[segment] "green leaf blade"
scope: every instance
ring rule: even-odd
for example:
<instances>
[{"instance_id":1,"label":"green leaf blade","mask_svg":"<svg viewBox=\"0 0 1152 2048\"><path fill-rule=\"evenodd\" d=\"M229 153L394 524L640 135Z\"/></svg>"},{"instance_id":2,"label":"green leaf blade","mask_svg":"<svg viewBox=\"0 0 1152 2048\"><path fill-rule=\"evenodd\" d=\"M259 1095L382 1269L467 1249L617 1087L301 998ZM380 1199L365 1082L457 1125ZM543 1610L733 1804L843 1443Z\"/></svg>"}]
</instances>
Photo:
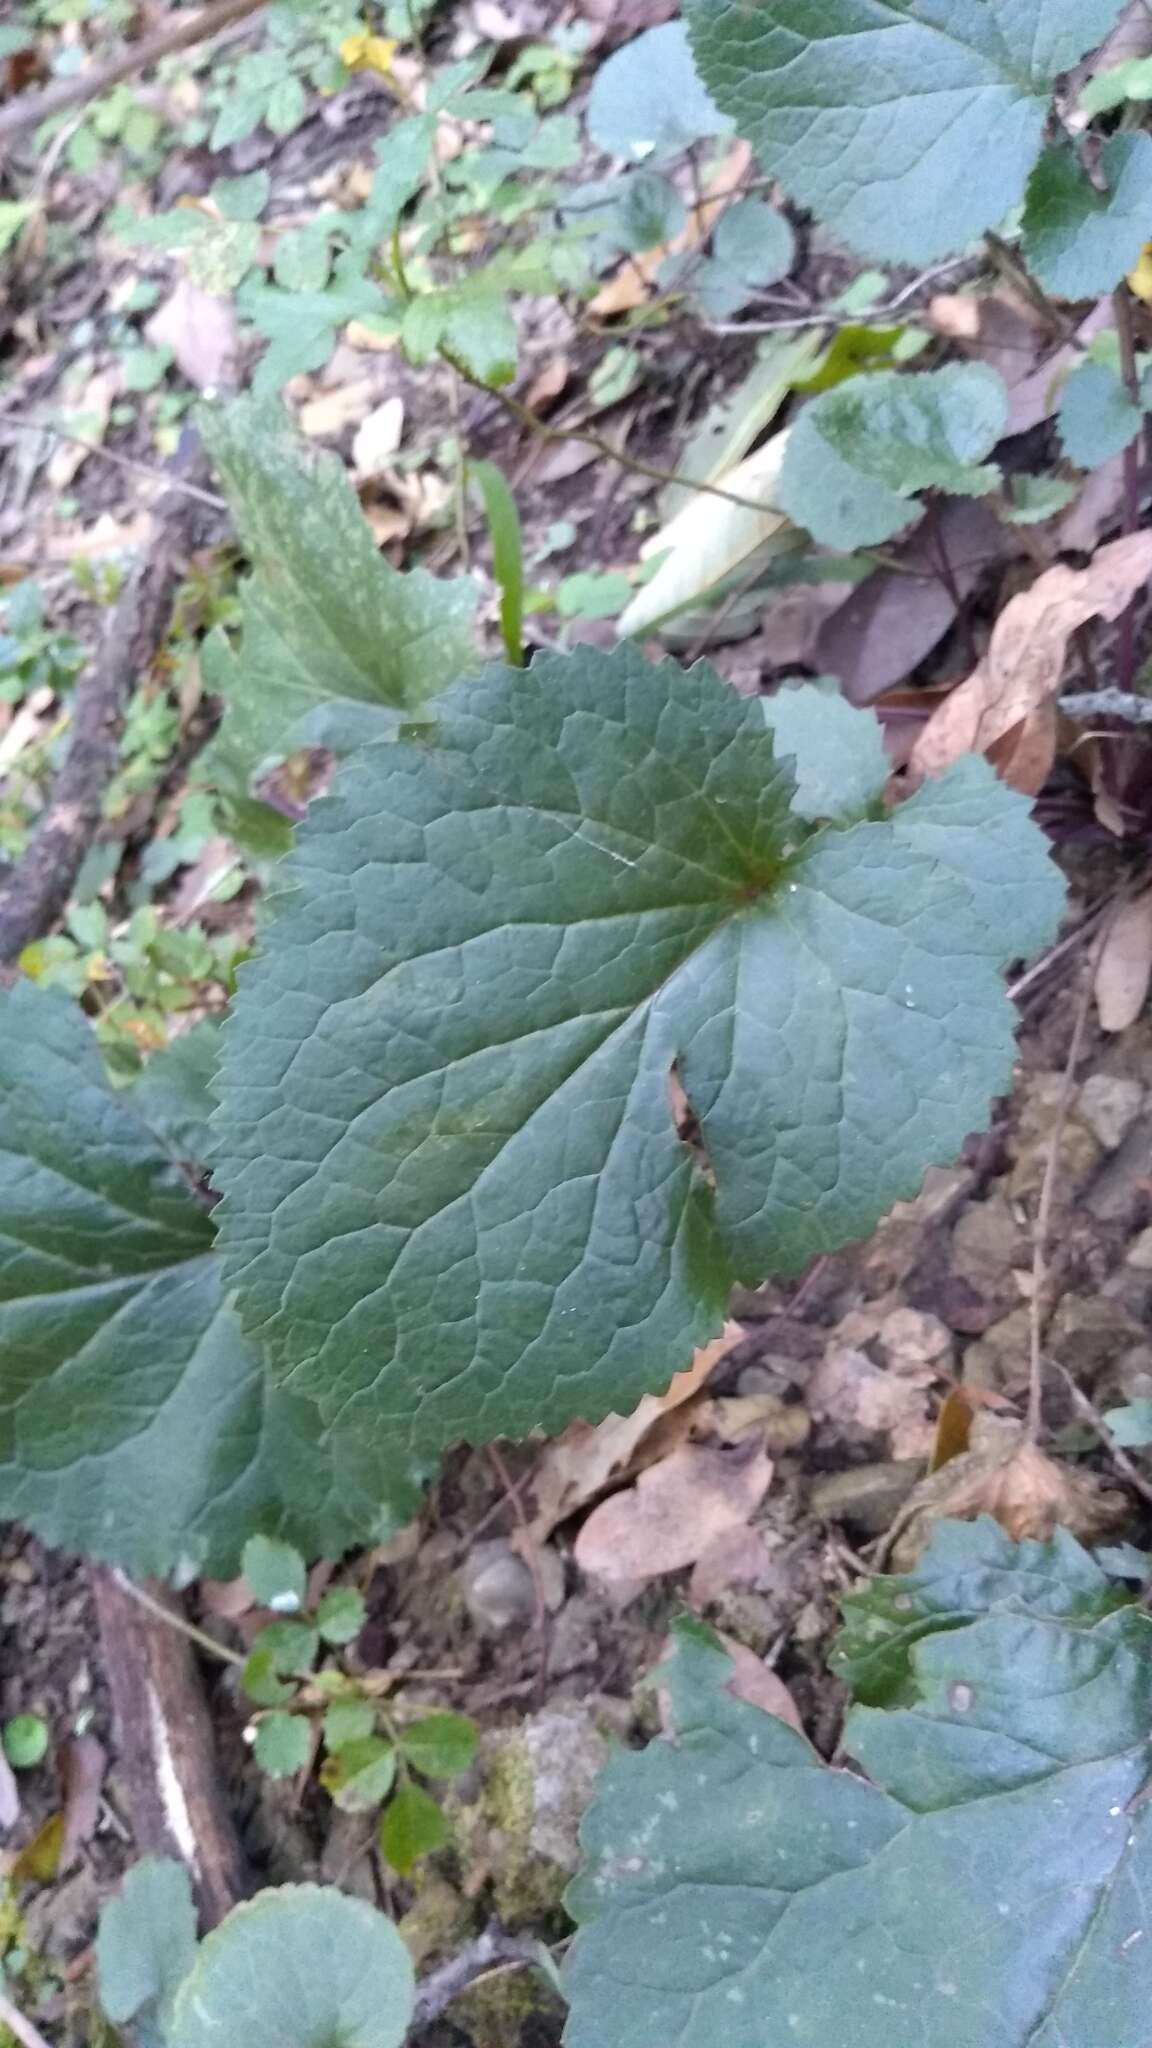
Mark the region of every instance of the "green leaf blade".
<instances>
[{"instance_id":1,"label":"green leaf blade","mask_svg":"<svg viewBox=\"0 0 1152 2048\"><path fill-rule=\"evenodd\" d=\"M1110 292L1137 263L1152 221L1152 136L1141 133L1112 137L1101 147L1099 169L1106 188L1103 192L1090 182L1071 144L1045 150L1029 183L1023 222L1023 252L1028 266L1046 290L1059 297L1076 301Z\"/></svg>"},{"instance_id":2,"label":"green leaf blade","mask_svg":"<svg viewBox=\"0 0 1152 2048\"><path fill-rule=\"evenodd\" d=\"M210 1218L127 1101L108 1087L94 1040L81 1014L65 997L23 983L0 996L0 1343L7 1363L0 1398L0 1508L51 1543L88 1552L140 1573L168 1573L178 1565L226 1573L237 1568L242 1544L256 1526L308 1549L340 1551L385 1518L378 1502L338 1481L312 1404L271 1385L222 1293ZM402 1511L417 1497L408 1484Z\"/></svg>"},{"instance_id":3,"label":"green leaf blade","mask_svg":"<svg viewBox=\"0 0 1152 2048\"><path fill-rule=\"evenodd\" d=\"M414 1991L413 1968L403 1942L390 1922L363 1901L318 1886L296 1885L268 1890L238 1907L202 1942L195 1965L178 1995L170 2035L170 2048L218 2048L242 2040L247 2048L401 2048L411 2015Z\"/></svg>"},{"instance_id":4,"label":"green leaf blade","mask_svg":"<svg viewBox=\"0 0 1152 2048\"><path fill-rule=\"evenodd\" d=\"M816 10L802 0L688 0L684 10L700 75L721 109L731 115L771 176L860 253L876 258L923 264L951 254L1003 219L1020 197L1039 150L1053 81L1107 33L1117 14L1116 0L920 0L914 10L896 0L828 0Z\"/></svg>"},{"instance_id":5,"label":"green leaf blade","mask_svg":"<svg viewBox=\"0 0 1152 2048\"><path fill-rule=\"evenodd\" d=\"M226 700L225 724L211 758L228 787L245 797L250 776L270 759L304 746L323 745L338 753L391 731L468 666L476 592L469 579L443 582L420 571L400 574L380 556L340 465L334 458L308 450L287 431L285 416L277 408L242 399L206 419L205 434L256 573L243 588L243 637L235 654L218 634L210 650L210 682Z\"/></svg>"},{"instance_id":6,"label":"green leaf blade","mask_svg":"<svg viewBox=\"0 0 1152 2048\"><path fill-rule=\"evenodd\" d=\"M589 1862L568 1896L580 1929L565 1973L572 2006L567 2048L655 2048L672 2038L721 2038L736 2048L794 2039L812 2048L878 2048L911 2038L926 2048L1048 2048L1107 2040L1118 2048L1143 2048L1152 1960L1132 1941L1152 1867L1152 1833L1137 1794L1147 1781L1151 1626L1139 1608L1059 1620L1030 1610L1040 1576L1059 1586L1069 1577L1067 1558L1037 1557L1046 1546L1026 1545L1018 1555L1030 1589L1021 1603L1011 1595L1012 1559L990 1561L996 1594L988 1610L947 1620L911 1648L912 1704L889 1713L858 1707L848 1719L844 1747L878 1782L828 1768L792 1731L727 1694L728 1660L695 1624L680 1629L674 1659L660 1671L671 1698L675 1741L612 1760L582 1833Z\"/></svg>"},{"instance_id":7,"label":"green leaf blade","mask_svg":"<svg viewBox=\"0 0 1152 2048\"><path fill-rule=\"evenodd\" d=\"M884 1206L915 1189L929 1160L951 1158L1011 1071L1012 1021L997 962L1045 941L1062 891L1023 804L972 761L883 822L806 835L758 705L742 703L705 668L653 667L627 649L538 660L528 672L491 672L446 698L434 745L378 746L351 768L302 833L264 959L247 967L225 1047L216 1171L229 1276L275 1370L315 1396L354 1468L370 1474L374 1460L619 1409L654 1387L716 1326L732 1279L791 1269L872 1225ZM675 1064L717 1179L712 1190L677 1135L667 1102Z\"/></svg>"}]
</instances>

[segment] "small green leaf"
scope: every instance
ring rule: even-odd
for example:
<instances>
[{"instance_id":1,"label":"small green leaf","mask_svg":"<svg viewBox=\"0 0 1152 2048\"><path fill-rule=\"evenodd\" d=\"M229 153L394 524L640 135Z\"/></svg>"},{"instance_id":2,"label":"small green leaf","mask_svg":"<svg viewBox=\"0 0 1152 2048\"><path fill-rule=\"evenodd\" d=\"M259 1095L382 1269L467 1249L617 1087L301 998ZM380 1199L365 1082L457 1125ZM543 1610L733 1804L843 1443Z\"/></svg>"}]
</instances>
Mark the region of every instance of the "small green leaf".
<instances>
[{"instance_id":1,"label":"small green leaf","mask_svg":"<svg viewBox=\"0 0 1152 2048\"><path fill-rule=\"evenodd\" d=\"M176 2002L168 2048L224 2048L242 2042L244 2048L401 2048L412 2014L414 1981L408 1952L392 1924L365 1902L328 1888L300 1885L268 1890L237 1908L204 1941Z\"/></svg>"},{"instance_id":2,"label":"small green leaf","mask_svg":"<svg viewBox=\"0 0 1152 2048\"><path fill-rule=\"evenodd\" d=\"M237 222L253 222L258 220L266 207L271 193L271 180L267 171L259 170L247 175L216 179L211 190L211 198L225 218Z\"/></svg>"},{"instance_id":3,"label":"small green leaf","mask_svg":"<svg viewBox=\"0 0 1152 2048\"><path fill-rule=\"evenodd\" d=\"M9 1763L16 1769L30 1769L42 1762L48 1750L49 1730L39 1715L27 1713L12 1717L3 1726L3 1751Z\"/></svg>"},{"instance_id":4,"label":"small green leaf","mask_svg":"<svg viewBox=\"0 0 1152 2048\"><path fill-rule=\"evenodd\" d=\"M235 652L219 632L204 645L208 684L226 699L223 728L210 753L210 769L236 796L247 796L250 776L271 760L304 746L323 745L338 753L394 730L400 717L415 715L424 701L460 673L469 660L475 589L469 580L442 581L420 571L398 574L379 554L339 461L307 449L292 433L281 409L242 400L211 415L204 429L255 572L242 588L242 634Z\"/></svg>"},{"instance_id":5,"label":"small green leaf","mask_svg":"<svg viewBox=\"0 0 1152 2048\"><path fill-rule=\"evenodd\" d=\"M1059 297L1076 300L1099 296L1113 289L1136 264L1152 222L1152 137L1139 133L1112 137L1100 149L1099 171L1107 189L1101 191L1089 179L1070 141L1045 150L1030 179L1023 220L1023 252L1028 266L1046 290Z\"/></svg>"},{"instance_id":6,"label":"small green leaf","mask_svg":"<svg viewBox=\"0 0 1152 2048\"><path fill-rule=\"evenodd\" d=\"M477 1738L476 1726L463 1715L436 1711L408 1725L399 1738L401 1750L411 1766L426 1776L435 1778L455 1776L468 1769L475 1755Z\"/></svg>"},{"instance_id":7,"label":"small green leaf","mask_svg":"<svg viewBox=\"0 0 1152 2048\"><path fill-rule=\"evenodd\" d=\"M1103 1418L1117 1443L1128 1449L1140 1449L1152 1444L1152 1400L1140 1399L1123 1406L1106 1411Z\"/></svg>"},{"instance_id":8,"label":"small green leaf","mask_svg":"<svg viewBox=\"0 0 1152 2048\"><path fill-rule=\"evenodd\" d=\"M451 1838L451 1828L439 1805L427 1792L409 1779L400 1783L381 1817L378 1836L380 1850L386 1862L402 1877L408 1876L421 1858L447 1845Z\"/></svg>"},{"instance_id":9,"label":"small green leaf","mask_svg":"<svg viewBox=\"0 0 1152 2048\"><path fill-rule=\"evenodd\" d=\"M500 619L501 635L507 659L515 667L523 664L524 568L520 520L515 498L501 470L489 461L472 460L468 465L468 474L480 488L487 517L494 572L500 594Z\"/></svg>"},{"instance_id":10,"label":"small green leaf","mask_svg":"<svg viewBox=\"0 0 1152 2048\"><path fill-rule=\"evenodd\" d=\"M253 1755L260 1768L271 1778L278 1779L293 1776L306 1766L310 1751L310 1733L308 1720L303 1716L280 1711L272 1711L262 1717L257 1725L253 1745Z\"/></svg>"},{"instance_id":11,"label":"small green leaf","mask_svg":"<svg viewBox=\"0 0 1152 2048\"><path fill-rule=\"evenodd\" d=\"M255 1704L272 1707L286 1704L294 1698L297 1689L295 1685L284 1681L279 1675L279 1661L273 1649L268 1646L253 1648L245 1661L241 1674L241 1687L246 1697Z\"/></svg>"},{"instance_id":12,"label":"small green leaf","mask_svg":"<svg viewBox=\"0 0 1152 2048\"><path fill-rule=\"evenodd\" d=\"M951 254L1004 219L1020 199L1041 144L1054 81L1106 35L1118 13L1117 0L916 0L822 0L818 7L793 0L687 0L684 9L699 71L718 104L752 145L765 172L853 248L870 257L920 264Z\"/></svg>"},{"instance_id":13,"label":"small green leaf","mask_svg":"<svg viewBox=\"0 0 1152 2048\"><path fill-rule=\"evenodd\" d=\"M350 1745L364 1742L373 1735L375 1727L375 1708L370 1701L360 1698L334 1699L325 1710L324 1723L324 1737L327 1750L332 1753L339 1751Z\"/></svg>"},{"instance_id":14,"label":"small green leaf","mask_svg":"<svg viewBox=\"0 0 1152 2048\"><path fill-rule=\"evenodd\" d=\"M282 1674L308 1675L319 1651L319 1634L315 1627L303 1620L283 1619L266 1625L255 1638L252 1650L265 1652L272 1658L274 1669Z\"/></svg>"},{"instance_id":15,"label":"small green leaf","mask_svg":"<svg viewBox=\"0 0 1152 2048\"><path fill-rule=\"evenodd\" d=\"M791 763L797 786L791 807L800 816L811 821L830 819L842 824L864 815L883 790L891 770L879 723L873 713L856 708L843 697L834 678L779 689L771 696L758 699L766 723L775 735L777 756Z\"/></svg>"},{"instance_id":16,"label":"small green leaf","mask_svg":"<svg viewBox=\"0 0 1152 2048\"><path fill-rule=\"evenodd\" d=\"M439 350L483 384L498 387L513 380L517 356L517 327L506 296L478 287L446 287L419 295L405 309L400 334L409 360L417 365L429 361Z\"/></svg>"},{"instance_id":17,"label":"small green leaf","mask_svg":"<svg viewBox=\"0 0 1152 2048\"><path fill-rule=\"evenodd\" d=\"M1058 431L1064 454L1081 469L1093 470L1122 451L1137 437L1143 422L1142 412L1130 395L1118 371L1110 364L1088 359L1070 374L1063 388L1057 418Z\"/></svg>"},{"instance_id":18,"label":"small green leaf","mask_svg":"<svg viewBox=\"0 0 1152 2048\"><path fill-rule=\"evenodd\" d=\"M280 1540L256 1534L245 1543L241 1563L242 1574L256 1602L277 1612L291 1614L299 1611L306 1598L307 1572L304 1560L294 1547Z\"/></svg>"},{"instance_id":19,"label":"small green leaf","mask_svg":"<svg viewBox=\"0 0 1152 2048\"><path fill-rule=\"evenodd\" d=\"M170 1859L144 1858L127 1871L119 1890L101 1911L96 1946L100 2004L106 2016L118 2026L141 2017L154 2020L163 2034L168 2026L175 1994L193 1965L196 1956L197 1922L188 1874L183 1864Z\"/></svg>"},{"instance_id":20,"label":"small green leaf","mask_svg":"<svg viewBox=\"0 0 1152 2048\"><path fill-rule=\"evenodd\" d=\"M923 515L914 494L928 487L963 495L981 495L996 487L1000 472L982 462L1006 429L1007 411L1004 385L992 371L981 365L952 365L937 371L903 374L893 371L862 375L821 394L804 408L790 434L779 481L778 501L789 516L825 546L848 549L880 543L909 527Z\"/></svg>"},{"instance_id":21,"label":"small green leaf","mask_svg":"<svg viewBox=\"0 0 1152 2048\"><path fill-rule=\"evenodd\" d=\"M598 67L589 96L586 117L590 139L599 150L638 159L675 155L699 141L731 131L731 120L719 111L702 81L690 54L684 23L672 22L645 31L609 57Z\"/></svg>"},{"instance_id":22,"label":"small green leaf","mask_svg":"<svg viewBox=\"0 0 1152 2048\"><path fill-rule=\"evenodd\" d=\"M685 225L687 210L683 198L669 179L648 171L636 171L621 181L616 201L610 216L612 237L625 252L641 252L661 247L675 240Z\"/></svg>"},{"instance_id":23,"label":"small green leaf","mask_svg":"<svg viewBox=\"0 0 1152 2048\"><path fill-rule=\"evenodd\" d=\"M602 572L582 571L563 578L557 587L555 595L556 607L562 617L604 618L617 616L627 604L632 594L631 584L623 572Z\"/></svg>"},{"instance_id":24,"label":"small green leaf","mask_svg":"<svg viewBox=\"0 0 1152 2048\"><path fill-rule=\"evenodd\" d=\"M1079 108L1090 117L1108 110L1128 100L1140 102L1152 99L1152 56L1131 58L1089 79L1081 89Z\"/></svg>"},{"instance_id":25,"label":"small green leaf","mask_svg":"<svg viewBox=\"0 0 1152 2048\"><path fill-rule=\"evenodd\" d=\"M319 222L285 232L277 242L274 259L274 275L278 285L289 292L323 292L328 283L331 269L331 242L322 216Z\"/></svg>"},{"instance_id":26,"label":"small green leaf","mask_svg":"<svg viewBox=\"0 0 1152 2048\"><path fill-rule=\"evenodd\" d=\"M363 1628L366 1615L365 1601L361 1593L351 1586L332 1587L323 1595L316 1612L316 1626L321 1637L328 1643L338 1645L352 1642Z\"/></svg>"},{"instance_id":27,"label":"small green leaf","mask_svg":"<svg viewBox=\"0 0 1152 2048\"><path fill-rule=\"evenodd\" d=\"M381 1737L370 1735L344 1742L328 1756L321 1772L321 1781L339 1809L346 1812L362 1812L376 1809L387 1796L395 1781L397 1762L395 1747Z\"/></svg>"},{"instance_id":28,"label":"small green leaf","mask_svg":"<svg viewBox=\"0 0 1152 2048\"><path fill-rule=\"evenodd\" d=\"M1008 503L1005 515L1012 523L1025 525L1047 520L1063 510L1077 497L1078 488L1076 484L1055 476L1016 475L1008 479Z\"/></svg>"}]
</instances>

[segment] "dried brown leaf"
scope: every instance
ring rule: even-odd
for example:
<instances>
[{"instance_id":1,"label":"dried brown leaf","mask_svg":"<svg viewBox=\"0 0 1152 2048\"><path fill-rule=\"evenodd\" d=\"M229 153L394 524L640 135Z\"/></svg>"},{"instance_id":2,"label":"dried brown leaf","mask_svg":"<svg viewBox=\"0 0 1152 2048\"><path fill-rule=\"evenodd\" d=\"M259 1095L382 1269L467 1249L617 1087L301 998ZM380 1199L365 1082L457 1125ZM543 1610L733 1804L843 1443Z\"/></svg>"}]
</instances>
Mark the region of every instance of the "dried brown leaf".
<instances>
[{"instance_id":1,"label":"dried brown leaf","mask_svg":"<svg viewBox=\"0 0 1152 2048\"><path fill-rule=\"evenodd\" d=\"M719 1638L732 1662L733 1670L724 1687L730 1694L784 1721L802 1736L805 1732L799 1710L787 1686L749 1647L718 1631Z\"/></svg>"},{"instance_id":2,"label":"dried brown leaf","mask_svg":"<svg viewBox=\"0 0 1152 2048\"><path fill-rule=\"evenodd\" d=\"M974 672L941 704L918 738L910 759L915 775L936 775L967 751L987 751L1056 692L1062 679L1068 640L1076 629L1094 617L1117 618L1152 573L1152 531L1127 535L1100 550L1083 571L1059 564L1043 573L1031 587L1010 601L996 623L987 655Z\"/></svg>"},{"instance_id":3,"label":"dried brown leaf","mask_svg":"<svg viewBox=\"0 0 1152 2048\"><path fill-rule=\"evenodd\" d=\"M760 1531L750 1526L743 1526L726 1532L712 1542L693 1567L689 1587L689 1603L699 1610L717 1601L734 1585L754 1583L767 1573L772 1564L772 1555Z\"/></svg>"},{"instance_id":4,"label":"dried brown leaf","mask_svg":"<svg viewBox=\"0 0 1152 2048\"><path fill-rule=\"evenodd\" d=\"M1107 1489L1096 1475L1054 1461L1026 1439L1021 1425L982 1413L973 1420L973 1448L951 1460L916 1486L890 1536L887 1566L898 1571L908 1570L925 1547L936 1524L943 1519L973 1519L984 1514L992 1515L1015 1541L1050 1538L1057 1526L1063 1526L1087 1546L1098 1542L1115 1529L1128 1510L1123 1495Z\"/></svg>"},{"instance_id":5,"label":"dried brown leaf","mask_svg":"<svg viewBox=\"0 0 1152 2048\"><path fill-rule=\"evenodd\" d=\"M92 1838L99 1816L103 1784L109 1758L102 1744L92 1734L72 1737L65 1745L61 1760L61 1782L63 1801L63 1827L59 1856L59 1869L67 1870L83 1845Z\"/></svg>"},{"instance_id":6,"label":"dried brown leaf","mask_svg":"<svg viewBox=\"0 0 1152 2048\"><path fill-rule=\"evenodd\" d=\"M696 1563L717 1539L746 1524L770 1485L773 1467L754 1441L733 1449L687 1443L662 1462L641 1474L635 1486L604 1501L586 1520L575 1545L575 1559L583 1571L606 1582L641 1581Z\"/></svg>"},{"instance_id":7,"label":"dried brown leaf","mask_svg":"<svg viewBox=\"0 0 1152 2048\"><path fill-rule=\"evenodd\" d=\"M144 334L153 347L170 349L181 373L201 391L212 391L233 382L239 351L239 326L233 299L209 293L185 276L147 322Z\"/></svg>"},{"instance_id":8,"label":"dried brown leaf","mask_svg":"<svg viewBox=\"0 0 1152 2048\"><path fill-rule=\"evenodd\" d=\"M636 1468L648 1449L650 1457L663 1455L671 1446L660 1426L701 1391L718 1363L744 1338L740 1324L729 1321L716 1339L697 1350L689 1367L674 1377L664 1395L644 1397L630 1416L609 1415L597 1426L575 1421L546 1449L532 1481L537 1513L531 1532L537 1542L543 1542L558 1523L601 1494L611 1481ZM660 1449L649 1441L660 1437ZM684 1418L685 1435L690 1421Z\"/></svg>"},{"instance_id":9,"label":"dried brown leaf","mask_svg":"<svg viewBox=\"0 0 1152 2048\"><path fill-rule=\"evenodd\" d=\"M120 369L116 366L93 374L79 389L68 391L63 424L86 442L98 447L103 441L114 400L120 388ZM71 441L61 441L56 443L47 466L47 479L55 490L62 491L69 486L89 457L90 449Z\"/></svg>"},{"instance_id":10,"label":"dried brown leaf","mask_svg":"<svg viewBox=\"0 0 1152 2048\"><path fill-rule=\"evenodd\" d=\"M645 304L661 267L669 257L692 251L704 241L727 204L729 194L747 170L752 158L749 144L737 140L705 183L700 202L690 209L684 228L670 243L627 257L590 302L589 311L598 318L608 318L633 310Z\"/></svg>"},{"instance_id":11,"label":"dried brown leaf","mask_svg":"<svg viewBox=\"0 0 1152 2048\"><path fill-rule=\"evenodd\" d=\"M1143 1008L1152 978L1152 889L1120 906L1111 922L1096 966L1094 992L1100 1023L1103 1029L1110 1032L1122 1031L1135 1021Z\"/></svg>"},{"instance_id":12,"label":"dried brown leaf","mask_svg":"<svg viewBox=\"0 0 1152 2048\"><path fill-rule=\"evenodd\" d=\"M404 400L398 395L392 395L373 408L358 426L352 442L352 459L357 478L364 479L376 477L385 471L402 443L405 415Z\"/></svg>"}]
</instances>

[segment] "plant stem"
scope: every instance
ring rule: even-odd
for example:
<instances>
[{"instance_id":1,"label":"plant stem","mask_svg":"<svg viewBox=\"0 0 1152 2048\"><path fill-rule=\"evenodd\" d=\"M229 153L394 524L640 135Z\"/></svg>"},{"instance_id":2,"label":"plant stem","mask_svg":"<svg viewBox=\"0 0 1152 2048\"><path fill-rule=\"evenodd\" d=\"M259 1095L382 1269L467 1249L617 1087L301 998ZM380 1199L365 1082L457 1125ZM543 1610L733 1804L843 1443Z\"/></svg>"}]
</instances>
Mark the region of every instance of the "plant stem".
<instances>
[{"instance_id":1,"label":"plant stem","mask_svg":"<svg viewBox=\"0 0 1152 2048\"><path fill-rule=\"evenodd\" d=\"M577 441L591 446L604 457L624 469L658 482L687 488L760 513L772 509L765 501L752 499L714 484L692 479L633 457L595 432L582 428L556 428L510 394L491 386L473 374L455 354L442 348L441 353L471 387L497 402L508 414L536 436L547 443Z\"/></svg>"},{"instance_id":2,"label":"plant stem","mask_svg":"<svg viewBox=\"0 0 1152 2048\"><path fill-rule=\"evenodd\" d=\"M1123 381L1133 403L1139 407L1140 397L1131 297L1127 284L1121 283L1113 293L1113 305ZM1138 435L1125 447L1123 459L1124 498L1123 505L1123 533L1129 535L1138 531L1140 506L1140 439ZM1132 691L1135 680L1137 600L1135 596L1121 617L1117 662L1117 682L1125 694Z\"/></svg>"},{"instance_id":3,"label":"plant stem","mask_svg":"<svg viewBox=\"0 0 1152 2048\"><path fill-rule=\"evenodd\" d=\"M117 1570L113 1574L117 1586L145 1610L187 1638L212 1657L242 1669L247 1661L242 1655L229 1649L175 1611L153 1597L123 1573Z\"/></svg>"}]
</instances>

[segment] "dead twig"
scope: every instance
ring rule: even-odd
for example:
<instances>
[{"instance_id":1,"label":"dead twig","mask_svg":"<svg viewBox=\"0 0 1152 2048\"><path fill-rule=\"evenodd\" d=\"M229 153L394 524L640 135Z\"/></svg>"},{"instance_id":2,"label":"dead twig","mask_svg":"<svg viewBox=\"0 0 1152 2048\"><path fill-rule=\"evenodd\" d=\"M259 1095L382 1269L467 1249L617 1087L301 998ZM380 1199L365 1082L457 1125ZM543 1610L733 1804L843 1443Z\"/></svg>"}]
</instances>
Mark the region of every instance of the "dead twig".
<instances>
[{"instance_id":1,"label":"dead twig","mask_svg":"<svg viewBox=\"0 0 1152 2048\"><path fill-rule=\"evenodd\" d=\"M47 421L37 421L0 411L0 428L9 427L21 432L42 433L68 443L125 471L160 483L211 509L227 511L227 502L223 497L192 482L180 478L162 468L106 447Z\"/></svg>"},{"instance_id":2,"label":"dead twig","mask_svg":"<svg viewBox=\"0 0 1152 2048\"><path fill-rule=\"evenodd\" d=\"M4 1994L0 1992L0 2021L24 2048L49 2048L49 2043L36 2026L19 2011Z\"/></svg>"},{"instance_id":3,"label":"dead twig","mask_svg":"<svg viewBox=\"0 0 1152 2048\"><path fill-rule=\"evenodd\" d=\"M136 43L127 44L105 63L95 65L78 75L58 80L34 94L19 95L0 110L0 148L70 107L86 104L126 78L151 67L165 57L203 41L257 10L265 0L217 0L194 16L182 18Z\"/></svg>"},{"instance_id":4,"label":"dead twig","mask_svg":"<svg viewBox=\"0 0 1152 2048\"><path fill-rule=\"evenodd\" d=\"M177 460L180 466L153 512L154 536L141 552L111 616L100 652L76 685L68 749L50 800L23 853L8 872L0 891L0 966L15 961L25 946L48 930L63 909L100 820L103 796L117 765L120 730L130 693L151 663L167 629L195 532L195 502L187 497L188 469L199 469L204 461L195 437L189 436Z\"/></svg>"},{"instance_id":5,"label":"dead twig","mask_svg":"<svg viewBox=\"0 0 1152 2048\"><path fill-rule=\"evenodd\" d=\"M1152 1486L1116 1439L1103 1417L1077 1383L1067 1367L1056 1361L1075 1408L1083 1420L1091 1426L1109 1453L1116 1468L1145 1501L1152 1505Z\"/></svg>"},{"instance_id":6,"label":"dead twig","mask_svg":"<svg viewBox=\"0 0 1152 2048\"><path fill-rule=\"evenodd\" d=\"M114 1575L119 1588L147 1612L182 1635L204 1653L214 1658L242 1669L247 1661L242 1655L227 1648L206 1632L187 1620L182 1613L154 1598L119 1570Z\"/></svg>"},{"instance_id":7,"label":"dead twig","mask_svg":"<svg viewBox=\"0 0 1152 2048\"><path fill-rule=\"evenodd\" d=\"M541 1943L532 1937L512 1935L492 1925L475 1940L418 1984L413 2011L412 2035L439 2018L456 1997L478 1979L510 1967L542 1967L544 1954Z\"/></svg>"}]
</instances>

